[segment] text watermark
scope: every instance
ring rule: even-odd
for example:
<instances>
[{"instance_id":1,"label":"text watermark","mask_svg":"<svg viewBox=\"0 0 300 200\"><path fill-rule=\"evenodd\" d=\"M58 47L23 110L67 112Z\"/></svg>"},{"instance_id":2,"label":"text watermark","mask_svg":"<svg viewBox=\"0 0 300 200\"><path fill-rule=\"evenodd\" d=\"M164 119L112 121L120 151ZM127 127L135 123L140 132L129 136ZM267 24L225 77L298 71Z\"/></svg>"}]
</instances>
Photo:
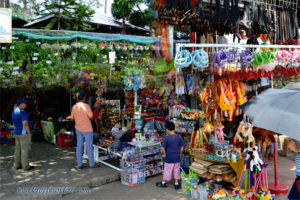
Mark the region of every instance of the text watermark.
<instances>
[{"instance_id":1,"label":"text watermark","mask_svg":"<svg viewBox=\"0 0 300 200\"><path fill-rule=\"evenodd\" d=\"M19 187L17 190L18 193L32 193L49 194L56 194L73 193L89 193L90 191L90 189L88 188L84 188L66 187Z\"/></svg>"}]
</instances>

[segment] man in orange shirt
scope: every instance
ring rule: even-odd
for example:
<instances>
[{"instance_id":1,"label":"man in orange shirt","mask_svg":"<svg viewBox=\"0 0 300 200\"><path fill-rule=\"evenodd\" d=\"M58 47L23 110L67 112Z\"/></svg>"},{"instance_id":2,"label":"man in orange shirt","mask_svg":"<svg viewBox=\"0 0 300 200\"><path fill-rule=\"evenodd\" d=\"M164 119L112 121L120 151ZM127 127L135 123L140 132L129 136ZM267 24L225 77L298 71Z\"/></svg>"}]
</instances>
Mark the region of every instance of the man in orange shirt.
<instances>
[{"instance_id":1,"label":"man in orange shirt","mask_svg":"<svg viewBox=\"0 0 300 200\"><path fill-rule=\"evenodd\" d=\"M99 167L94 164L93 150L93 130L91 122L91 119L93 119L93 113L89 105L85 103L86 99L86 95L85 93L81 91L82 92L78 92L76 96L78 100L78 102L73 106L71 115L71 119L76 122L75 123L75 127L77 136L77 145L76 152L77 162L77 166L78 170L83 168L82 161L82 152L84 141L86 142L86 146L88 155L89 165L92 169L93 168Z\"/></svg>"}]
</instances>

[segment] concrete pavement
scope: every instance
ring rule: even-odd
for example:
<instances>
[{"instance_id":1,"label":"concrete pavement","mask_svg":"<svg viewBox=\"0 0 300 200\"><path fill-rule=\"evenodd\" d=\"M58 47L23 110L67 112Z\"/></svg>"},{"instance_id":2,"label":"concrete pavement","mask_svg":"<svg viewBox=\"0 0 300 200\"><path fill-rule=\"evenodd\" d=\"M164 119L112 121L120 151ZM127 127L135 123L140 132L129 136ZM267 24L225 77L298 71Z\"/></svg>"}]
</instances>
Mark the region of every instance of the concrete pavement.
<instances>
[{"instance_id":1,"label":"concrete pavement","mask_svg":"<svg viewBox=\"0 0 300 200\"><path fill-rule=\"evenodd\" d=\"M36 166L36 169L26 172L22 170L12 170L11 168L13 164L14 144L0 144L0 151L0 199L10 200L37 199L57 199L65 193L73 192L78 189L87 189L92 188L115 181L119 180L120 176L118 171L112 169L104 166L100 168L92 169L87 167L81 170L75 169L76 163L75 148L71 147L59 148L58 146L44 142L39 143L33 143L30 156L30 164ZM84 161L85 165L89 165Z\"/></svg>"}]
</instances>

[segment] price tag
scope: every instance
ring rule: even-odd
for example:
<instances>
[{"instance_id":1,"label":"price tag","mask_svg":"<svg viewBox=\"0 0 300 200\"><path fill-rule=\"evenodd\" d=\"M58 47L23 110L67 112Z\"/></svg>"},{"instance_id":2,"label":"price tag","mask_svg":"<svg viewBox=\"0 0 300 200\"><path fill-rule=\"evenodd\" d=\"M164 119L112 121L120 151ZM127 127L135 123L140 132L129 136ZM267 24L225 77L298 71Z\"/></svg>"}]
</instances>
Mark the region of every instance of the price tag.
<instances>
[{"instance_id":1,"label":"price tag","mask_svg":"<svg viewBox=\"0 0 300 200\"><path fill-rule=\"evenodd\" d=\"M72 59L75 60L76 58L76 56L73 56Z\"/></svg>"},{"instance_id":2,"label":"price tag","mask_svg":"<svg viewBox=\"0 0 300 200\"><path fill-rule=\"evenodd\" d=\"M54 53L55 57L56 56L60 55L58 53Z\"/></svg>"},{"instance_id":3,"label":"price tag","mask_svg":"<svg viewBox=\"0 0 300 200\"><path fill-rule=\"evenodd\" d=\"M4 79L3 82L8 83L10 81L8 79Z\"/></svg>"},{"instance_id":4,"label":"price tag","mask_svg":"<svg viewBox=\"0 0 300 200\"><path fill-rule=\"evenodd\" d=\"M24 41L28 42L31 40L27 39Z\"/></svg>"},{"instance_id":5,"label":"price tag","mask_svg":"<svg viewBox=\"0 0 300 200\"><path fill-rule=\"evenodd\" d=\"M43 74L44 77L48 77L48 74Z\"/></svg>"},{"instance_id":6,"label":"price tag","mask_svg":"<svg viewBox=\"0 0 300 200\"><path fill-rule=\"evenodd\" d=\"M2 88L7 88L7 86L5 85L3 85Z\"/></svg>"},{"instance_id":7,"label":"price tag","mask_svg":"<svg viewBox=\"0 0 300 200\"><path fill-rule=\"evenodd\" d=\"M9 65L13 65L15 63L13 61L9 61L5 64Z\"/></svg>"},{"instance_id":8,"label":"price tag","mask_svg":"<svg viewBox=\"0 0 300 200\"><path fill-rule=\"evenodd\" d=\"M13 46L11 46L10 49L15 49L15 47Z\"/></svg>"},{"instance_id":9,"label":"price tag","mask_svg":"<svg viewBox=\"0 0 300 200\"><path fill-rule=\"evenodd\" d=\"M3 68L0 68L0 71L3 71Z\"/></svg>"},{"instance_id":10,"label":"price tag","mask_svg":"<svg viewBox=\"0 0 300 200\"><path fill-rule=\"evenodd\" d=\"M20 67L16 66L18 67L13 67L13 70L19 70Z\"/></svg>"},{"instance_id":11,"label":"price tag","mask_svg":"<svg viewBox=\"0 0 300 200\"><path fill-rule=\"evenodd\" d=\"M33 61L37 61L39 59L37 57L33 57L32 59Z\"/></svg>"},{"instance_id":12,"label":"price tag","mask_svg":"<svg viewBox=\"0 0 300 200\"><path fill-rule=\"evenodd\" d=\"M117 69L113 67L110 69L115 70Z\"/></svg>"},{"instance_id":13,"label":"price tag","mask_svg":"<svg viewBox=\"0 0 300 200\"><path fill-rule=\"evenodd\" d=\"M39 56L39 53L34 53L34 56Z\"/></svg>"},{"instance_id":14,"label":"price tag","mask_svg":"<svg viewBox=\"0 0 300 200\"><path fill-rule=\"evenodd\" d=\"M51 60L47 60L46 62L47 64L51 64L53 62Z\"/></svg>"},{"instance_id":15,"label":"price tag","mask_svg":"<svg viewBox=\"0 0 300 200\"><path fill-rule=\"evenodd\" d=\"M85 46L82 48L85 50L88 48Z\"/></svg>"},{"instance_id":16,"label":"price tag","mask_svg":"<svg viewBox=\"0 0 300 200\"><path fill-rule=\"evenodd\" d=\"M42 43L40 42L36 42L36 45L40 45Z\"/></svg>"},{"instance_id":17,"label":"price tag","mask_svg":"<svg viewBox=\"0 0 300 200\"><path fill-rule=\"evenodd\" d=\"M17 85L14 83L10 85L13 87L15 87Z\"/></svg>"},{"instance_id":18,"label":"price tag","mask_svg":"<svg viewBox=\"0 0 300 200\"><path fill-rule=\"evenodd\" d=\"M12 75L18 75L20 73L16 71L14 71L13 70Z\"/></svg>"},{"instance_id":19,"label":"price tag","mask_svg":"<svg viewBox=\"0 0 300 200\"><path fill-rule=\"evenodd\" d=\"M5 47L0 48L3 50L4 50L7 48Z\"/></svg>"}]
</instances>

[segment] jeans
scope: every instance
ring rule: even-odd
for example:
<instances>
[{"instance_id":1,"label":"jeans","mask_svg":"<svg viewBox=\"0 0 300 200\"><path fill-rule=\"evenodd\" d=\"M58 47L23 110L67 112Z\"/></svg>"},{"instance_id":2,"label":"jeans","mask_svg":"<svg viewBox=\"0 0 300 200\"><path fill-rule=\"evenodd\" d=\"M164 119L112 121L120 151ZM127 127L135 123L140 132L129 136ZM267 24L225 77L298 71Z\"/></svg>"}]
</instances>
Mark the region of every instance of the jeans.
<instances>
[{"instance_id":1,"label":"jeans","mask_svg":"<svg viewBox=\"0 0 300 200\"><path fill-rule=\"evenodd\" d=\"M23 169L25 170L29 168L28 154L30 150L31 139L32 138L27 135L15 135L15 149L14 164L14 168L16 168L16 169L22 166Z\"/></svg>"},{"instance_id":2,"label":"jeans","mask_svg":"<svg viewBox=\"0 0 300 200\"><path fill-rule=\"evenodd\" d=\"M90 167L94 166L93 148L93 132L83 132L76 129L77 139L77 145L76 152L77 162L78 166L82 166L82 151L84 143L85 141L86 143L87 152L88 156L89 164Z\"/></svg>"}]
</instances>

